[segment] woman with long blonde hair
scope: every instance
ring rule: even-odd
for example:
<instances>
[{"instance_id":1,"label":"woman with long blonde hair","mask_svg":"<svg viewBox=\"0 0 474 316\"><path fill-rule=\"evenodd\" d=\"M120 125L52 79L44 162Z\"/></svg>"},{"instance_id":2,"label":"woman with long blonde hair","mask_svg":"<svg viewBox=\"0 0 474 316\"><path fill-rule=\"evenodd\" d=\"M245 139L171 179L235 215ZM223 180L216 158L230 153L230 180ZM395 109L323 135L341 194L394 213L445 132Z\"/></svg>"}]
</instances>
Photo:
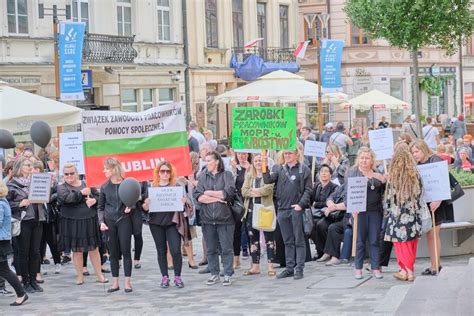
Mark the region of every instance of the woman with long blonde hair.
<instances>
[{"instance_id":1,"label":"woman with long blonde hair","mask_svg":"<svg viewBox=\"0 0 474 316\"><path fill-rule=\"evenodd\" d=\"M416 162L411 155L408 144L400 143L395 147L395 151L390 164L388 180L385 195L384 208L387 213L388 217L384 240L392 242L394 246L400 271L393 274L394 277L403 281L414 281L414 266L418 242L418 239L421 235L421 220L419 213L422 207L421 203L422 189L422 182L416 167Z\"/></svg>"}]
</instances>

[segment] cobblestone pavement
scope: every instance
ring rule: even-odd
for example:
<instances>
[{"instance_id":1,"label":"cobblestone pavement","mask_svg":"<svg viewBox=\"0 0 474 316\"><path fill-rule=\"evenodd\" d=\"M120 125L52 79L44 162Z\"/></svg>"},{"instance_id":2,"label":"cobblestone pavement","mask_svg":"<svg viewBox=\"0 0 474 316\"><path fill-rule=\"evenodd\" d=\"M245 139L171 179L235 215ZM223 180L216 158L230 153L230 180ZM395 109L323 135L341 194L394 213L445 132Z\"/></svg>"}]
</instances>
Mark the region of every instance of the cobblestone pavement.
<instances>
[{"instance_id":1,"label":"cobblestone pavement","mask_svg":"<svg viewBox=\"0 0 474 316\"><path fill-rule=\"evenodd\" d=\"M236 271L232 286L225 287L220 284L208 287L204 284L208 277L188 268L186 259L183 260L183 278L186 288L180 289L173 286L167 289L159 288L160 278L154 245L148 227L144 226L144 248L142 258L142 269L132 271L133 293L127 294L123 292L123 277L121 281L121 291L110 294L105 293L110 283L106 285L95 283L92 266L88 264L91 275L85 278L85 284L79 286L75 285L75 276L73 267L70 263L64 266L60 275L53 274L53 265L43 265L43 271L48 272L44 277L44 293L31 294L29 300L24 306L13 308L8 305L14 297L0 297L0 314L5 315L138 315L158 314L162 315L199 314L229 314L236 315L251 314L266 315L289 314L334 314L341 315L393 314L410 285L396 280L389 274L396 271L396 263L393 259L382 280L370 279L356 288L342 288L354 281L351 267L327 267L320 263L312 262L306 265L304 279L297 281L290 279L278 280L267 277L266 270L262 269L262 274L255 276L243 276L243 271L250 264L250 260L242 260L242 268ZM467 264L470 256L443 257L443 266L458 266ZM336 276L341 278L335 279L333 289L310 289L312 285L327 278ZM416 270L418 273L427 266L427 259L417 260ZM194 248L198 250L196 263L201 259L201 243L194 239Z\"/></svg>"}]
</instances>

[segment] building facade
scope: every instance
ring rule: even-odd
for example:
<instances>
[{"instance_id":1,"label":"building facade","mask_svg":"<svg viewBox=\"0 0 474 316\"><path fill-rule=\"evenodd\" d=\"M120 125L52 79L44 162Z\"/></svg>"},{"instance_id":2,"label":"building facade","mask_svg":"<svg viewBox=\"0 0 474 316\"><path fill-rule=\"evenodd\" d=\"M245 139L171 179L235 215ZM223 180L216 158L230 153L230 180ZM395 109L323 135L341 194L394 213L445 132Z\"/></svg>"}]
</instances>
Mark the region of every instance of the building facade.
<instances>
[{"instance_id":1,"label":"building facade","mask_svg":"<svg viewBox=\"0 0 474 316\"><path fill-rule=\"evenodd\" d=\"M412 79L412 61L410 52L392 47L384 40L370 40L365 32L354 26L343 11L345 0L300 0L299 21L299 41L307 40L312 38L316 32L315 26L309 27L303 17L308 13L329 13L329 18L326 30L322 22L320 36L345 41L341 69L341 78L344 92L351 98L371 90L376 89L413 104ZM433 95L422 89L422 114L434 116L441 114L455 116L461 112L461 104L460 58L459 54L446 56L443 50L432 48L425 48L419 54L420 80L427 80L433 72L440 78L441 88L438 95ZM338 106L328 106L325 115L325 121L341 121L349 123L349 117L356 120L365 127L373 121L371 111L357 111L353 110L350 117L347 109L342 109ZM301 63L307 80L317 81L316 54L315 47L310 45L305 58ZM412 114L412 108L400 111L380 110L375 110L375 121L378 122L383 115L389 122L400 125L407 115ZM308 109L308 122L314 110Z\"/></svg>"},{"instance_id":2,"label":"building facade","mask_svg":"<svg viewBox=\"0 0 474 316\"><path fill-rule=\"evenodd\" d=\"M53 4L58 6L59 20L65 20L65 8L69 6L72 20L86 23L85 51L91 54L83 57L82 70L90 70L92 74L92 87L85 90L86 101L70 102L80 107L89 108L99 106L105 106L111 110L140 111L150 107L175 101L185 101L184 76L184 55L182 13L181 1L169 0L4 0L0 2L0 80L5 81L12 86L50 98L55 98L53 19L50 15ZM131 50L136 57L131 59L123 58L124 50ZM45 7L45 18L40 18L41 4ZM126 39L134 46L123 46Z\"/></svg>"},{"instance_id":3,"label":"building facade","mask_svg":"<svg viewBox=\"0 0 474 316\"><path fill-rule=\"evenodd\" d=\"M281 48L296 47L298 36L297 20L298 16L298 0L187 0L187 24L189 44L190 89L192 118L197 122L200 127L206 127L212 130L217 138L229 137L232 105L213 105L213 97L246 83L235 77L233 69L229 67L231 58L233 52L242 51L245 43L254 39L264 38L258 45L265 50L271 50Z\"/></svg>"}]
</instances>

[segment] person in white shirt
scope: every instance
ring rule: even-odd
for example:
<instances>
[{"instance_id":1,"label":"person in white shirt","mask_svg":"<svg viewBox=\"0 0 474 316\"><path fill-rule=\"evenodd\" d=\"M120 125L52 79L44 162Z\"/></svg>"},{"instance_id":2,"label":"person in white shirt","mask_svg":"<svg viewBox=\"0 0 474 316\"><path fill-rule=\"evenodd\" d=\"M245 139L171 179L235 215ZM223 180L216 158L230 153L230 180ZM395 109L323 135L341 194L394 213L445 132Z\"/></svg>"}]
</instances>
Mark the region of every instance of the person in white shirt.
<instances>
[{"instance_id":1,"label":"person in white shirt","mask_svg":"<svg viewBox=\"0 0 474 316\"><path fill-rule=\"evenodd\" d=\"M190 135L196 139L199 143L199 146L201 146L206 140L203 134L198 131L198 126L196 122L192 121L191 121L188 126L190 130Z\"/></svg>"},{"instance_id":2,"label":"person in white shirt","mask_svg":"<svg viewBox=\"0 0 474 316\"><path fill-rule=\"evenodd\" d=\"M336 126L336 132L330 136L329 144L334 144L338 146L341 150L342 153L345 154L347 153L347 146L352 146L353 142L351 138L344 133L345 129L344 125L342 122L338 122Z\"/></svg>"},{"instance_id":3,"label":"person in white shirt","mask_svg":"<svg viewBox=\"0 0 474 316\"><path fill-rule=\"evenodd\" d=\"M432 118L427 116L426 120L427 124L422 128L423 137L428 146L433 150L436 151L437 147L437 146L440 142L440 138L438 129L432 125Z\"/></svg>"}]
</instances>

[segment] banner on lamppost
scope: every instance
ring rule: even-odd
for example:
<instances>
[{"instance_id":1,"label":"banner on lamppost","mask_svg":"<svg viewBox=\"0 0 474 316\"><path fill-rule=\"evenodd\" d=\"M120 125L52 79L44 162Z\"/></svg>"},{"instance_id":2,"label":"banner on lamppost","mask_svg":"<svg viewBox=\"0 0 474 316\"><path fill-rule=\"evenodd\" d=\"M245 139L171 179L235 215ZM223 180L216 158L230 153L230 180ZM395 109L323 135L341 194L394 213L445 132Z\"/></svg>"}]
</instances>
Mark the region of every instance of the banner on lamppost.
<instances>
[{"instance_id":1,"label":"banner on lamppost","mask_svg":"<svg viewBox=\"0 0 474 316\"><path fill-rule=\"evenodd\" d=\"M85 23L79 22L60 22L59 27L59 71L60 93L60 100L65 101L80 100L84 100L84 96L82 84L81 66L83 42L85 29Z\"/></svg>"},{"instance_id":2,"label":"banner on lamppost","mask_svg":"<svg viewBox=\"0 0 474 316\"><path fill-rule=\"evenodd\" d=\"M321 81L323 92L342 92L341 73L341 69L342 53L344 45L344 41L340 40L322 40L321 43L320 57L321 71Z\"/></svg>"}]
</instances>

